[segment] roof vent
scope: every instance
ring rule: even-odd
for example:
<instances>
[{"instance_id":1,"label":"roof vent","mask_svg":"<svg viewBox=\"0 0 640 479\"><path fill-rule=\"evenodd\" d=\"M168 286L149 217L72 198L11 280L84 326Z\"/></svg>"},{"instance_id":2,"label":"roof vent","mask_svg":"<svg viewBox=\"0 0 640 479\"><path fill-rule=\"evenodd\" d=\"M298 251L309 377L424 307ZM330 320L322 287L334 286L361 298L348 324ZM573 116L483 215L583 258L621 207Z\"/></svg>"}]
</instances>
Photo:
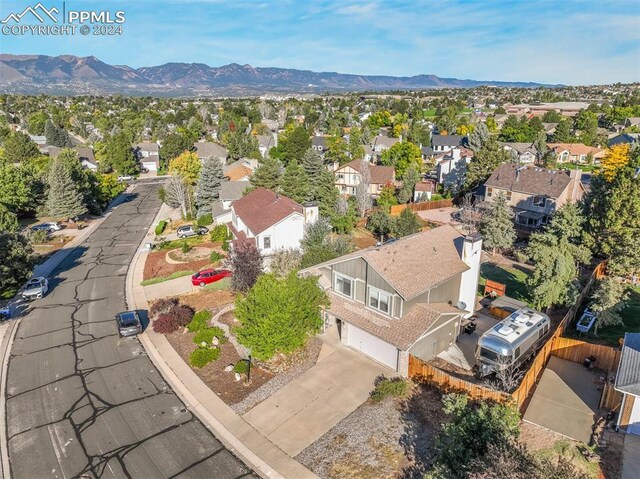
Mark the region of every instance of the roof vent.
<instances>
[{"instance_id":1,"label":"roof vent","mask_svg":"<svg viewBox=\"0 0 640 479\"><path fill-rule=\"evenodd\" d=\"M514 330L511 326L505 324L500 327L497 332L502 335L507 336L515 331Z\"/></svg>"}]
</instances>

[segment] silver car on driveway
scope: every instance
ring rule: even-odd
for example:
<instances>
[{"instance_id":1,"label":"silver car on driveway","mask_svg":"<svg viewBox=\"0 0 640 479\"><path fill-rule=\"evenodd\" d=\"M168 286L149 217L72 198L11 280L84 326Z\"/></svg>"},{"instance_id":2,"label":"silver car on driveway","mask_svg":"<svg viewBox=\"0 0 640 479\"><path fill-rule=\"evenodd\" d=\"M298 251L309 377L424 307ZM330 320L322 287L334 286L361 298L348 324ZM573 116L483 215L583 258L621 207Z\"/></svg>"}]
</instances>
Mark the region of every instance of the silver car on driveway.
<instances>
[{"instance_id":1,"label":"silver car on driveway","mask_svg":"<svg viewBox=\"0 0 640 479\"><path fill-rule=\"evenodd\" d=\"M28 300L39 299L46 295L48 291L48 280L43 277L37 277L29 280L24 287L22 294L22 299Z\"/></svg>"}]
</instances>

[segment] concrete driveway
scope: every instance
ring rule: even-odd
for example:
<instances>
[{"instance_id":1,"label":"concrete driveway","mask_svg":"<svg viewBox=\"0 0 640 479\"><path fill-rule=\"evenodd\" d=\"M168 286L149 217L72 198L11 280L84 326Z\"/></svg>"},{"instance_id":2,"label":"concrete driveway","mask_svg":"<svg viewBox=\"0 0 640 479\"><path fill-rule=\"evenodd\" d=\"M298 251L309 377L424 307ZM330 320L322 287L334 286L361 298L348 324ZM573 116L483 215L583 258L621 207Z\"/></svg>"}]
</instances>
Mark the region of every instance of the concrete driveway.
<instances>
[{"instance_id":1,"label":"concrete driveway","mask_svg":"<svg viewBox=\"0 0 640 479\"><path fill-rule=\"evenodd\" d=\"M524 420L556 432L572 439L588 443L591 435L593 423L597 416L601 392L597 388L597 374L585 369L582 365L551 356L547 368L543 374L525 414Z\"/></svg>"},{"instance_id":2,"label":"concrete driveway","mask_svg":"<svg viewBox=\"0 0 640 479\"><path fill-rule=\"evenodd\" d=\"M145 296L149 302L153 301L160 298L179 295L199 289L191 284L191 275L185 276L144 287Z\"/></svg>"},{"instance_id":3,"label":"concrete driveway","mask_svg":"<svg viewBox=\"0 0 640 479\"><path fill-rule=\"evenodd\" d=\"M320 437L364 402L373 388L374 379L381 374L392 377L396 373L388 368L371 360L339 343L334 327L321 336L323 344L318 361L314 366L261 403L245 414L243 418L292 458Z\"/></svg>"},{"instance_id":4,"label":"concrete driveway","mask_svg":"<svg viewBox=\"0 0 640 479\"><path fill-rule=\"evenodd\" d=\"M623 463L622 479L637 479L640 475L640 436L626 433L624 442Z\"/></svg>"}]
</instances>

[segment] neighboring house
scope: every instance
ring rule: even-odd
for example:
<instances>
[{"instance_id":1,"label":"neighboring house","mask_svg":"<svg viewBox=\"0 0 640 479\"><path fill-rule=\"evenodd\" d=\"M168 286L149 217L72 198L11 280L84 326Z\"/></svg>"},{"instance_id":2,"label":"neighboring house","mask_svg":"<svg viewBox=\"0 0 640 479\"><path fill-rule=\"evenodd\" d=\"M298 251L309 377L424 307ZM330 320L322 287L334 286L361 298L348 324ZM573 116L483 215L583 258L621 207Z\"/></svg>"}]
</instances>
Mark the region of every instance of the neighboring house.
<instances>
[{"instance_id":1,"label":"neighboring house","mask_svg":"<svg viewBox=\"0 0 640 479\"><path fill-rule=\"evenodd\" d=\"M431 200L432 195L436 192L436 185L434 181L430 180L423 180L415 185L413 201L415 202L426 201Z\"/></svg>"},{"instance_id":2,"label":"neighboring house","mask_svg":"<svg viewBox=\"0 0 640 479\"><path fill-rule=\"evenodd\" d=\"M615 381L615 389L619 391L623 394L623 399L618 417L617 428L623 429L626 433L640 436L640 333L626 333L624 339L620 361Z\"/></svg>"},{"instance_id":3,"label":"neighboring house","mask_svg":"<svg viewBox=\"0 0 640 479\"><path fill-rule=\"evenodd\" d=\"M262 157L265 158L269 156L269 152L273 147L277 146L277 133L272 133L265 135L257 135L258 144L258 148L260 152Z\"/></svg>"},{"instance_id":4,"label":"neighboring house","mask_svg":"<svg viewBox=\"0 0 640 479\"><path fill-rule=\"evenodd\" d=\"M624 124L624 128L636 127L640 127L640 117L630 117L625 120Z\"/></svg>"},{"instance_id":5,"label":"neighboring house","mask_svg":"<svg viewBox=\"0 0 640 479\"><path fill-rule=\"evenodd\" d=\"M466 137L459 135L432 135L431 142L432 140L432 148L435 153L447 151L457 147L461 147L465 145L466 141Z\"/></svg>"},{"instance_id":6,"label":"neighboring house","mask_svg":"<svg viewBox=\"0 0 640 479\"><path fill-rule=\"evenodd\" d=\"M370 145L364 145L364 159L370 162L377 162L380 160L382 152L391 148L395 144L401 142L401 138L392 138L382 134L379 134L372 139Z\"/></svg>"},{"instance_id":7,"label":"neighboring house","mask_svg":"<svg viewBox=\"0 0 640 479\"><path fill-rule=\"evenodd\" d=\"M230 181L235 182L249 180L255 168L259 165L256 159L243 158L223 167L224 176Z\"/></svg>"},{"instance_id":8,"label":"neighboring house","mask_svg":"<svg viewBox=\"0 0 640 479\"><path fill-rule=\"evenodd\" d=\"M324 312L325 327L336 327L341 341L404 376L408 375L409 354L428 361L454 344L459 334L462 317L471 315L475 309L476 293L479 275L482 239L478 235L464 237L452 226L446 225L428 231L408 236L391 243L358 251L303 270L302 274L319 275L319 284L329 292L330 304Z\"/></svg>"},{"instance_id":9,"label":"neighboring house","mask_svg":"<svg viewBox=\"0 0 640 479\"><path fill-rule=\"evenodd\" d=\"M227 149L215 143L214 142L203 142L198 142L194 144L195 151L201 161L203 161L208 158L219 158L223 160L223 164L225 162L228 155Z\"/></svg>"},{"instance_id":10,"label":"neighboring house","mask_svg":"<svg viewBox=\"0 0 640 479\"><path fill-rule=\"evenodd\" d=\"M327 142L327 136L313 136L311 139L311 148L316 152L322 157L324 158L325 153L328 151Z\"/></svg>"},{"instance_id":11,"label":"neighboring house","mask_svg":"<svg viewBox=\"0 0 640 479\"><path fill-rule=\"evenodd\" d=\"M381 166L370 164L364 160L357 159L350 162L338 168L334 172L335 184L341 194L351 195L355 195L357 185L359 185L362 177L363 160L369 169L371 179L370 181L369 192L373 197L378 196L383 187L388 184L395 185L395 171L393 167L389 166Z\"/></svg>"},{"instance_id":12,"label":"neighboring house","mask_svg":"<svg viewBox=\"0 0 640 479\"><path fill-rule=\"evenodd\" d=\"M593 162L596 164L600 163L600 160L604 157L605 151L599 148L587 146L581 143L549 143L548 145L549 149L555 152L558 163L564 163L568 162L575 163L587 163L587 160L590 153L593 158Z\"/></svg>"},{"instance_id":13,"label":"neighboring house","mask_svg":"<svg viewBox=\"0 0 640 479\"><path fill-rule=\"evenodd\" d=\"M219 200L213 205L212 214L215 224L225 224L232 221L232 216L231 207L234 202L242 198L244 190L251 187L250 181L225 181L220 185L219 196Z\"/></svg>"},{"instance_id":14,"label":"neighboring house","mask_svg":"<svg viewBox=\"0 0 640 479\"><path fill-rule=\"evenodd\" d=\"M95 159L93 149L90 147L77 146L72 148L77 154L79 160L82 166L87 169L94 171L97 171L98 167L98 163ZM54 147L56 146L49 146L48 149L48 153L51 158L56 158L64 148Z\"/></svg>"},{"instance_id":15,"label":"neighboring house","mask_svg":"<svg viewBox=\"0 0 640 479\"><path fill-rule=\"evenodd\" d=\"M291 199L263 188L257 188L231 204L232 219L228 226L232 233L235 240L253 240L263 256L268 257L277 250L285 248L300 248L300 243L304 234L305 225L318 221L318 208L316 204L300 205Z\"/></svg>"},{"instance_id":16,"label":"neighboring house","mask_svg":"<svg viewBox=\"0 0 640 479\"><path fill-rule=\"evenodd\" d=\"M581 200L585 193L585 187L581 181L582 171L578 169L569 171L559 170L549 170L542 168L521 166L511 163L507 163L498 167L484 184L484 201L491 202L501 191L505 194L508 204L513 207L515 214L515 224L517 228L526 231L539 228L548 223L552 215L564 204Z\"/></svg>"},{"instance_id":17,"label":"neighboring house","mask_svg":"<svg viewBox=\"0 0 640 479\"><path fill-rule=\"evenodd\" d=\"M142 142L134 145L134 152L142 167L152 172L157 172L160 164L159 157L159 151L160 149L158 143L154 142Z\"/></svg>"},{"instance_id":18,"label":"neighboring house","mask_svg":"<svg viewBox=\"0 0 640 479\"><path fill-rule=\"evenodd\" d=\"M533 143L504 142L500 142L504 150L509 151L520 164L531 164L535 163L537 155L537 149Z\"/></svg>"},{"instance_id":19,"label":"neighboring house","mask_svg":"<svg viewBox=\"0 0 640 479\"><path fill-rule=\"evenodd\" d=\"M550 136L554 134L556 130L558 123L548 123L544 122L546 123L542 123L546 135Z\"/></svg>"},{"instance_id":20,"label":"neighboring house","mask_svg":"<svg viewBox=\"0 0 640 479\"><path fill-rule=\"evenodd\" d=\"M625 134L620 134L613 137L609 140L608 145L610 147L620 144L631 144L629 145L636 144L640 143L640 133L623 133Z\"/></svg>"},{"instance_id":21,"label":"neighboring house","mask_svg":"<svg viewBox=\"0 0 640 479\"><path fill-rule=\"evenodd\" d=\"M469 149L456 147L452 149L442 157L436 157L436 167L437 181L444 186L444 189L456 191L464 184L466 178L467 166L474 154Z\"/></svg>"}]
</instances>

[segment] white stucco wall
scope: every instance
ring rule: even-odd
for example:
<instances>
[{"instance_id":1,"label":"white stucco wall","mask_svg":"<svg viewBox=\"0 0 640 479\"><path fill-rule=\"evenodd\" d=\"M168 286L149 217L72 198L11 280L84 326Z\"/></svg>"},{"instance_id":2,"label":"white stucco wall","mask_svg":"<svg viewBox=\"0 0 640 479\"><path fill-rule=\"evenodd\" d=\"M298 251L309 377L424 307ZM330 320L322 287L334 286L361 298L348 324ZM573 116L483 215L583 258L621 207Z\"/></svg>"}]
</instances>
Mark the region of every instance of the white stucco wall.
<instances>
[{"instance_id":1,"label":"white stucco wall","mask_svg":"<svg viewBox=\"0 0 640 479\"><path fill-rule=\"evenodd\" d=\"M304 234L304 218L302 214L296 213L289 216L283 220L257 235L258 241L258 247L264 256L272 254L275 250L285 248L300 248L300 243ZM263 246L265 236L270 236L271 240L271 248L265 249Z\"/></svg>"},{"instance_id":2,"label":"white stucco wall","mask_svg":"<svg viewBox=\"0 0 640 479\"><path fill-rule=\"evenodd\" d=\"M479 280L482 239L472 243L465 239L463 249L462 260L471 268L461 274L461 283L459 297L459 301L465 302L467 313L463 316L466 318L473 314L475 307L477 291L477 285Z\"/></svg>"}]
</instances>

